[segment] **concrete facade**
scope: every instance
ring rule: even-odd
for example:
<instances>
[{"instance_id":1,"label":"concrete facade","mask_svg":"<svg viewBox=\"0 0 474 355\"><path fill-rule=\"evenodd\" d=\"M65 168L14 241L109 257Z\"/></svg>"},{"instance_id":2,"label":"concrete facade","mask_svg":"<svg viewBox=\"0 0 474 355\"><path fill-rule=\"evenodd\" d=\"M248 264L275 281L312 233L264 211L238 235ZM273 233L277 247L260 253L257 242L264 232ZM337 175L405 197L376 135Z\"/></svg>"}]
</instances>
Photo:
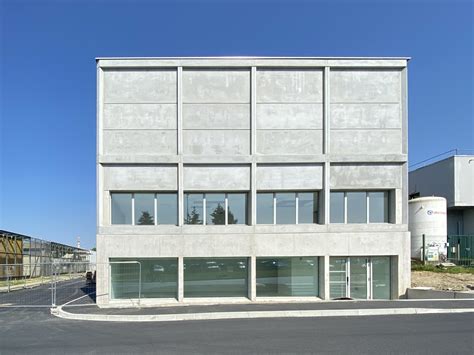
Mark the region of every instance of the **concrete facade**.
<instances>
[{"instance_id":1,"label":"concrete facade","mask_svg":"<svg viewBox=\"0 0 474 355\"><path fill-rule=\"evenodd\" d=\"M448 235L474 235L474 155L455 155L448 158L435 162L412 171L409 174L409 191L410 195L429 196L439 196L447 199L447 213Z\"/></svg>"},{"instance_id":2,"label":"concrete facade","mask_svg":"<svg viewBox=\"0 0 474 355\"><path fill-rule=\"evenodd\" d=\"M260 256L276 257L309 256L319 257L319 299L330 299L329 261L331 256L389 256L391 265L391 298L401 297L410 285L410 241L407 223L408 174L407 159L407 58L106 58L97 60L98 103L97 114L98 229L97 234L98 263L107 263L111 258L130 257L150 258L169 257L178 258L180 269L176 302L186 301L183 289L183 257L246 257L249 261L248 301L256 301L255 261ZM111 223L111 192L151 191L172 191L178 194L178 225L155 225L151 226L115 225ZM248 225L184 225L184 191L248 192ZM256 191L306 191L319 191L319 224L257 225ZM358 191L389 191L390 223L330 224L330 194L331 190ZM119 304L110 297L110 274L97 273L97 301L100 306ZM155 298L151 303L171 302ZM229 302L229 299L212 299L218 302Z\"/></svg>"}]
</instances>

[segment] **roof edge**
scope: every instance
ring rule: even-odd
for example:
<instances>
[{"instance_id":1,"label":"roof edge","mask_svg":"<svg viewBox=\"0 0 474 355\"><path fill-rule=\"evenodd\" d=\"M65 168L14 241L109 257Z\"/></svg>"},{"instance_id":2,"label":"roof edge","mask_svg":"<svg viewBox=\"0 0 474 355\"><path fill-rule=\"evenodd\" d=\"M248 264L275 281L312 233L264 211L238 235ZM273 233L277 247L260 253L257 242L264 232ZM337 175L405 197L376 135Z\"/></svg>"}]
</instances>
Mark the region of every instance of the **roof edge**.
<instances>
[{"instance_id":1,"label":"roof edge","mask_svg":"<svg viewBox=\"0 0 474 355\"><path fill-rule=\"evenodd\" d=\"M332 56L324 57L300 56L183 56L181 57L95 57L95 61L102 60L176 60L189 59L193 60L200 59L204 59L211 60L209 59L224 60L235 60L233 59L242 60L249 59L270 60L274 59L299 60L406 60L408 61L412 59L411 57L330 57Z\"/></svg>"}]
</instances>

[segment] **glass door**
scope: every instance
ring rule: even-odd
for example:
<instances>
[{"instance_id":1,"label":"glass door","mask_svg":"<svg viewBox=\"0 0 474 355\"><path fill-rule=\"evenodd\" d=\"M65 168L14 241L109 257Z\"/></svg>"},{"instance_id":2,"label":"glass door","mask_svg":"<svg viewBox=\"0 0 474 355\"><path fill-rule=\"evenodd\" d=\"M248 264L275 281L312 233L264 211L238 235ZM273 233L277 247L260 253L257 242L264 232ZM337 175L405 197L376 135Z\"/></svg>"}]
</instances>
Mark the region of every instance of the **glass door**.
<instances>
[{"instance_id":1,"label":"glass door","mask_svg":"<svg viewBox=\"0 0 474 355\"><path fill-rule=\"evenodd\" d=\"M368 267L369 259L362 257L350 257L350 297L354 299L368 299Z\"/></svg>"},{"instance_id":2,"label":"glass door","mask_svg":"<svg viewBox=\"0 0 474 355\"><path fill-rule=\"evenodd\" d=\"M390 257L371 257L372 269L372 299L390 299L390 295L391 291L390 286Z\"/></svg>"},{"instance_id":3,"label":"glass door","mask_svg":"<svg viewBox=\"0 0 474 355\"><path fill-rule=\"evenodd\" d=\"M330 298L334 299L337 298L343 298L347 297L347 258L330 257Z\"/></svg>"}]
</instances>

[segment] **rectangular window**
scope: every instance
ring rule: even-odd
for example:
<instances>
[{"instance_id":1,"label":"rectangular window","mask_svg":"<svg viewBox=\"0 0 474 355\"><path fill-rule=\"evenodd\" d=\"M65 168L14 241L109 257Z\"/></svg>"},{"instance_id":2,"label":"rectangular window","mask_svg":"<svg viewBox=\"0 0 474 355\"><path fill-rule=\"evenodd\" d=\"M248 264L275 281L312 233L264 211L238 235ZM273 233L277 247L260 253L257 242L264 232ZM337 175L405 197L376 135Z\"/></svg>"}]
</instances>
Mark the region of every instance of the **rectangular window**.
<instances>
[{"instance_id":1,"label":"rectangular window","mask_svg":"<svg viewBox=\"0 0 474 355\"><path fill-rule=\"evenodd\" d=\"M110 259L111 273L111 285L112 299L138 298L140 292L140 298L177 298L178 268L178 260L175 258L158 258L154 259L142 258L134 259L126 258L114 259Z\"/></svg>"},{"instance_id":2,"label":"rectangular window","mask_svg":"<svg viewBox=\"0 0 474 355\"><path fill-rule=\"evenodd\" d=\"M227 193L228 206L227 217L228 224L247 224L247 193Z\"/></svg>"},{"instance_id":3,"label":"rectangular window","mask_svg":"<svg viewBox=\"0 0 474 355\"><path fill-rule=\"evenodd\" d=\"M205 197L206 209L206 225L225 225L225 218L226 220L225 211L226 211L225 206L225 194L221 193L206 193Z\"/></svg>"},{"instance_id":4,"label":"rectangular window","mask_svg":"<svg viewBox=\"0 0 474 355\"><path fill-rule=\"evenodd\" d=\"M318 192L300 192L297 194L298 200L298 224L311 223L318 223Z\"/></svg>"},{"instance_id":5,"label":"rectangular window","mask_svg":"<svg viewBox=\"0 0 474 355\"><path fill-rule=\"evenodd\" d=\"M388 191L332 191L330 197L331 204L330 207L330 223L389 223L389 203L388 199L389 193Z\"/></svg>"},{"instance_id":6,"label":"rectangular window","mask_svg":"<svg viewBox=\"0 0 474 355\"><path fill-rule=\"evenodd\" d=\"M175 193L156 193L157 205L156 224L177 225L178 217L177 194Z\"/></svg>"},{"instance_id":7,"label":"rectangular window","mask_svg":"<svg viewBox=\"0 0 474 355\"><path fill-rule=\"evenodd\" d=\"M256 268L257 286L257 297L294 296L311 296L315 297L318 296L318 257L291 257L283 258L279 257L277 258L257 258Z\"/></svg>"},{"instance_id":8,"label":"rectangular window","mask_svg":"<svg viewBox=\"0 0 474 355\"><path fill-rule=\"evenodd\" d=\"M347 282L347 276L346 269L347 259L345 258L334 257L330 257L330 298L333 299L342 298L346 297L347 292L346 288Z\"/></svg>"},{"instance_id":9,"label":"rectangular window","mask_svg":"<svg viewBox=\"0 0 474 355\"><path fill-rule=\"evenodd\" d=\"M184 258L184 297L248 297L248 262L247 258Z\"/></svg>"},{"instance_id":10,"label":"rectangular window","mask_svg":"<svg viewBox=\"0 0 474 355\"><path fill-rule=\"evenodd\" d=\"M112 224L132 224L132 193L112 193L111 196Z\"/></svg>"},{"instance_id":11,"label":"rectangular window","mask_svg":"<svg viewBox=\"0 0 474 355\"><path fill-rule=\"evenodd\" d=\"M368 192L369 202L369 223L389 223L388 212L388 192L384 191L384 192Z\"/></svg>"},{"instance_id":12,"label":"rectangular window","mask_svg":"<svg viewBox=\"0 0 474 355\"><path fill-rule=\"evenodd\" d=\"M330 195L330 222L333 223L344 223L345 218L344 217L345 213L344 204L344 192L331 192Z\"/></svg>"},{"instance_id":13,"label":"rectangular window","mask_svg":"<svg viewBox=\"0 0 474 355\"><path fill-rule=\"evenodd\" d=\"M247 193L185 193L184 197L185 215L184 224L191 224L220 225L241 224L247 224ZM205 218L202 217L205 213Z\"/></svg>"},{"instance_id":14,"label":"rectangular window","mask_svg":"<svg viewBox=\"0 0 474 355\"><path fill-rule=\"evenodd\" d=\"M365 192L346 192L347 204L347 223L367 223L367 198Z\"/></svg>"},{"instance_id":15,"label":"rectangular window","mask_svg":"<svg viewBox=\"0 0 474 355\"><path fill-rule=\"evenodd\" d=\"M155 223L154 214L155 216L154 209L154 205L155 195L151 193L134 193L134 201L135 223L137 225L154 225Z\"/></svg>"},{"instance_id":16,"label":"rectangular window","mask_svg":"<svg viewBox=\"0 0 474 355\"><path fill-rule=\"evenodd\" d=\"M296 193L275 193L276 201L276 224L296 224Z\"/></svg>"},{"instance_id":17,"label":"rectangular window","mask_svg":"<svg viewBox=\"0 0 474 355\"><path fill-rule=\"evenodd\" d=\"M386 256L387 257L372 257L372 276L373 282L372 286L373 292L373 299L390 299L391 294L390 281L391 280L390 275L391 271L390 266L390 257Z\"/></svg>"},{"instance_id":18,"label":"rectangular window","mask_svg":"<svg viewBox=\"0 0 474 355\"><path fill-rule=\"evenodd\" d=\"M274 202L273 193L257 193L257 224L274 224Z\"/></svg>"},{"instance_id":19,"label":"rectangular window","mask_svg":"<svg viewBox=\"0 0 474 355\"><path fill-rule=\"evenodd\" d=\"M185 224L203 224L204 198L204 194L186 193L184 197L184 212Z\"/></svg>"}]
</instances>

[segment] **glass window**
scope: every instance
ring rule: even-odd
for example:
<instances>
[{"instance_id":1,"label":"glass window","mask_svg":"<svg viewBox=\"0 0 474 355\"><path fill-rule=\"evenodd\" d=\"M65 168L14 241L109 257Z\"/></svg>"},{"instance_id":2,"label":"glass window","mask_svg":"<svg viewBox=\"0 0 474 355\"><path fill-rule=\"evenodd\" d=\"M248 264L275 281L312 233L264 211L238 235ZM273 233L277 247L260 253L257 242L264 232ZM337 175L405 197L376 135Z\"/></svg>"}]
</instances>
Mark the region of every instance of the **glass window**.
<instances>
[{"instance_id":1,"label":"glass window","mask_svg":"<svg viewBox=\"0 0 474 355\"><path fill-rule=\"evenodd\" d=\"M132 193L112 193L111 196L112 204L111 202L112 216L112 224L132 224Z\"/></svg>"},{"instance_id":2,"label":"glass window","mask_svg":"<svg viewBox=\"0 0 474 355\"><path fill-rule=\"evenodd\" d=\"M273 217L273 193L257 193L257 224L274 224Z\"/></svg>"},{"instance_id":3,"label":"glass window","mask_svg":"<svg viewBox=\"0 0 474 355\"><path fill-rule=\"evenodd\" d=\"M178 262L176 258L164 258L148 259L141 258L137 259L111 259L111 271L112 299L129 298L138 298L138 291L140 286L140 298L177 298ZM139 283L140 270L141 272L141 287Z\"/></svg>"},{"instance_id":4,"label":"glass window","mask_svg":"<svg viewBox=\"0 0 474 355\"><path fill-rule=\"evenodd\" d=\"M184 258L184 297L248 297L248 263L247 258Z\"/></svg>"},{"instance_id":5,"label":"glass window","mask_svg":"<svg viewBox=\"0 0 474 355\"><path fill-rule=\"evenodd\" d=\"M372 257L372 266L373 282L372 286L373 292L373 299L390 299L390 257Z\"/></svg>"},{"instance_id":6,"label":"glass window","mask_svg":"<svg viewBox=\"0 0 474 355\"><path fill-rule=\"evenodd\" d=\"M265 296L269 297L278 296L318 296L318 257L289 257L287 258L257 258L256 270L257 284L257 297Z\"/></svg>"},{"instance_id":7,"label":"glass window","mask_svg":"<svg viewBox=\"0 0 474 355\"><path fill-rule=\"evenodd\" d=\"M178 221L177 214L178 213L177 206L177 193L161 193L157 195L157 224L162 224L177 225L177 219Z\"/></svg>"},{"instance_id":8,"label":"glass window","mask_svg":"<svg viewBox=\"0 0 474 355\"><path fill-rule=\"evenodd\" d=\"M305 223L318 223L318 192L298 192L298 224Z\"/></svg>"},{"instance_id":9,"label":"glass window","mask_svg":"<svg viewBox=\"0 0 474 355\"><path fill-rule=\"evenodd\" d=\"M296 224L296 193L276 193L276 224Z\"/></svg>"},{"instance_id":10,"label":"glass window","mask_svg":"<svg viewBox=\"0 0 474 355\"><path fill-rule=\"evenodd\" d=\"M227 193L228 203L228 224L247 224L247 193Z\"/></svg>"},{"instance_id":11,"label":"glass window","mask_svg":"<svg viewBox=\"0 0 474 355\"><path fill-rule=\"evenodd\" d=\"M388 192L368 192L369 200L369 223L388 223Z\"/></svg>"},{"instance_id":12,"label":"glass window","mask_svg":"<svg viewBox=\"0 0 474 355\"><path fill-rule=\"evenodd\" d=\"M225 194L221 193L206 193L205 197L206 199L206 225L225 225Z\"/></svg>"},{"instance_id":13,"label":"glass window","mask_svg":"<svg viewBox=\"0 0 474 355\"><path fill-rule=\"evenodd\" d=\"M155 196L151 193L135 193L134 196L135 225L154 225L155 221L154 220L154 200Z\"/></svg>"},{"instance_id":14,"label":"glass window","mask_svg":"<svg viewBox=\"0 0 474 355\"><path fill-rule=\"evenodd\" d=\"M333 223L344 223L344 192L331 192L330 195L330 222Z\"/></svg>"},{"instance_id":15,"label":"glass window","mask_svg":"<svg viewBox=\"0 0 474 355\"><path fill-rule=\"evenodd\" d=\"M186 193L184 197L184 224L203 224L203 194Z\"/></svg>"},{"instance_id":16,"label":"glass window","mask_svg":"<svg viewBox=\"0 0 474 355\"><path fill-rule=\"evenodd\" d=\"M367 203L366 192L347 192L347 223L367 223Z\"/></svg>"}]
</instances>

